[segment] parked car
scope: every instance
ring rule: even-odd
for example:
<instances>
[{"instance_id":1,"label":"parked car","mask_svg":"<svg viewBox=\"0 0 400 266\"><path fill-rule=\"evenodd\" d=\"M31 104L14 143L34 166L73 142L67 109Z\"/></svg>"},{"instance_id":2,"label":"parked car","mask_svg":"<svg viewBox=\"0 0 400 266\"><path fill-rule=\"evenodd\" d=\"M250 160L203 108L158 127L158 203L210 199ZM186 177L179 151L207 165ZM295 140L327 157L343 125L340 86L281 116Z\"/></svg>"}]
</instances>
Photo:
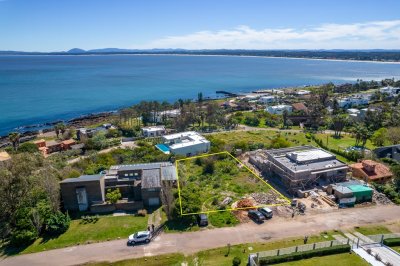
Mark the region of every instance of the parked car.
<instances>
[{"instance_id":1,"label":"parked car","mask_svg":"<svg viewBox=\"0 0 400 266\"><path fill-rule=\"evenodd\" d=\"M136 233L129 236L128 239L128 245L134 245L137 243L149 243L151 240L151 232L149 231L140 231Z\"/></svg>"},{"instance_id":2,"label":"parked car","mask_svg":"<svg viewBox=\"0 0 400 266\"><path fill-rule=\"evenodd\" d=\"M262 213L265 217L265 218L269 219L273 217L273 211L270 209L266 207L262 207L264 208L258 208L258 211Z\"/></svg>"},{"instance_id":3,"label":"parked car","mask_svg":"<svg viewBox=\"0 0 400 266\"><path fill-rule=\"evenodd\" d=\"M252 219L253 220L258 223L262 223L265 218L262 213L257 210L249 210L248 213L248 217Z\"/></svg>"},{"instance_id":4,"label":"parked car","mask_svg":"<svg viewBox=\"0 0 400 266\"><path fill-rule=\"evenodd\" d=\"M197 217L198 225L201 226L208 226L208 218L206 214L199 214Z\"/></svg>"}]
</instances>

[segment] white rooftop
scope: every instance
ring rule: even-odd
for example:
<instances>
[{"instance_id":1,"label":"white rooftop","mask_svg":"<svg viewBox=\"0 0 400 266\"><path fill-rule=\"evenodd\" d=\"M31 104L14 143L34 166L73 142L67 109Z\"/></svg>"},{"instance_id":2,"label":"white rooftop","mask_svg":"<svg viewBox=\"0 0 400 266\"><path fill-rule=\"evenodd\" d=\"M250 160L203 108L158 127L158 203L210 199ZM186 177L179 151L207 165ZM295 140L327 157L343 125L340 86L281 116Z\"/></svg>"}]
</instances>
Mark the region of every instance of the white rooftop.
<instances>
[{"instance_id":1,"label":"white rooftop","mask_svg":"<svg viewBox=\"0 0 400 266\"><path fill-rule=\"evenodd\" d=\"M310 149L312 150L303 151L299 151L288 153L286 156L290 159L291 159L299 163L307 162L308 161L323 160L336 157L327 152L320 149Z\"/></svg>"},{"instance_id":2,"label":"white rooftop","mask_svg":"<svg viewBox=\"0 0 400 266\"><path fill-rule=\"evenodd\" d=\"M276 105L274 106L270 106L267 108L278 109L291 108L291 106L289 105Z\"/></svg>"},{"instance_id":3,"label":"white rooftop","mask_svg":"<svg viewBox=\"0 0 400 266\"><path fill-rule=\"evenodd\" d=\"M190 146L197 144L204 143L209 143L209 141L203 137L203 136L196 132L192 131L187 131L189 132L184 132L168 135L163 136L164 139L168 141L172 141L176 142L173 144L169 144L169 147L173 149Z\"/></svg>"},{"instance_id":4,"label":"white rooftop","mask_svg":"<svg viewBox=\"0 0 400 266\"><path fill-rule=\"evenodd\" d=\"M151 132L160 131L161 131L165 130L165 127L163 126L150 126L148 127L143 127L142 130Z\"/></svg>"}]
</instances>

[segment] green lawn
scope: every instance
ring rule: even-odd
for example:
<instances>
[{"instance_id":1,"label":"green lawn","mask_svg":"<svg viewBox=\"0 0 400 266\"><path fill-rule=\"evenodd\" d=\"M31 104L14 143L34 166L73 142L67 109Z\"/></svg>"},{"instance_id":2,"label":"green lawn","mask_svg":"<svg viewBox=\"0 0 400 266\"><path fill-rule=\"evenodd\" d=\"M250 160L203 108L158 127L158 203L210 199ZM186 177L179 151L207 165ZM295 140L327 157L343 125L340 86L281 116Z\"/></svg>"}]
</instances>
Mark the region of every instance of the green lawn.
<instances>
[{"instance_id":1,"label":"green lawn","mask_svg":"<svg viewBox=\"0 0 400 266\"><path fill-rule=\"evenodd\" d=\"M369 264L357 255L353 253L351 254L346 253L342 254L332 255L327 256L310 258L311 259L306 259L298 261L282 263L280 264L275 264L273 265L280 266L337 266L341 265L362 266L368 266Z\"/></svg>"},{"instance_id":2,"label":"green lawn","mask_svg":"<svg viewBox=\"0 0 400 266\"><path fill-rule=\"evenodd\" d=\"M116 239L119 237L126 238L131 234L137 231L146 229L148 217L136 217L129 215L130 216L105 217L101 217L96 223L82 224L80 220L73 220L68 230L63 234L56 238L48 239L39 238L32 244L22 251L22 253L29 253L36 252L80 244L84 244L109 240Z\"/></svg>"},{"instance_id":3,"label":"green lawn","mask_svg":"<svg viewBox=\"0 0 400 266\"><path fill-rule=\"evenodd\" d=\"M344 150L349 147L354 146L355 146L355 138L353 137L349 134L343 134L342 133L341 138L335 138L334 139L333 134L316 134L316 138L321 139L325 145L328 143L328 147L335 149ZM366 144L366 148L371 150L375 148L375 147L371 142L369 139Z\"/></svg>"},{"instance_id":4,"label":"green lawn","mask_svg":"<svg viewBox=\"0 0 400 266\"><path fill-rule=\"evenodd\" d=\"M384 234L391 233L391 232L387 227L380 225L370 225L372 226L368 226L356 227L354 229L355 231L361 233L365 235L371 235Z\"/></svg>"}]
</instances>

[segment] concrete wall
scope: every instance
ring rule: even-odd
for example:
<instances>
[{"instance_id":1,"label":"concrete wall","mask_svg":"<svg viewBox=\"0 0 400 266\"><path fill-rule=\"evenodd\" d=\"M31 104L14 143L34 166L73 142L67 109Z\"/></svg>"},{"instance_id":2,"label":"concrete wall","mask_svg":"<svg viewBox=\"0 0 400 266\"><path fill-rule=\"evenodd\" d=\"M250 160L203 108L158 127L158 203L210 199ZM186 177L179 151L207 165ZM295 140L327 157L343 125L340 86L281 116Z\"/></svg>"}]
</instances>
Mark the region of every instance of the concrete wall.
<instances>
[{"instance_id":1,"label":"concrete wall","mask_svg":"<svg viewBox=\"0 0 400 266\"><path fill-rule=\"evenodd\" d=\"M187 156L186 155L190 154L190 156L208 152L210 149L210 144L209 142L207 143L201 143L189 146L176 148L170 147L170 151L174 154L181 155Z\"/></svg>"}]
</instances>

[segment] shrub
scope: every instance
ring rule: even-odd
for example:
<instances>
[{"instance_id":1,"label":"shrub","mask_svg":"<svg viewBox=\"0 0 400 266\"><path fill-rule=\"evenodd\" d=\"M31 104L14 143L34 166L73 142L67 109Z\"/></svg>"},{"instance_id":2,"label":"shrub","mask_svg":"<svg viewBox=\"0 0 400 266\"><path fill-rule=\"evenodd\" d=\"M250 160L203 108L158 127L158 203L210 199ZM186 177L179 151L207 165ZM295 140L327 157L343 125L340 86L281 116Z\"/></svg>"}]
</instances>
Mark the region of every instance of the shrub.
<instances>
[{"instance_id":1,"label":"shrub","mask_svg":"<svg viewBox=\"0 0 400 266\"><path fill-rule=\"evenodd\" d=\"M375 258L377 261L381 261L381 258L379 254L375 254Z\"/></svg>"},{"instance_id":2,"label":"shrub","mask_svg":"<svg viewBox=\"0 0 400 266\"><path fill-rule=\"evenodd\" d=\"M64 233L69 228L70 222L70 218L68 214L63 214L62 212L58 212L56 213L51 215L46 221L46 226L45 230L47 234L52 235L58 235Z\"/></svg>"},{"instance_id":3,"label":"shrub","mask_svg":"<svg viewBox=\"0 0 400 266\"><path fill-rule=\"evenodd\" d=\"M25 229L21 230L18 230L13 232L10 240L12 245L15 246L25 246L31 244L38 236L37 232L34 230L30 230Z\"/></svg>"},{"instance_id":4,"label":"shrub","mask_svg":"<svg viewBox=\"0 0 400 266\"><path fill-rule=\"evenodd\" d=\"M300 260L314 257L319 256L338 254L342 253L349 252L351 249L350 245L338 245L340 246L335 246L331 247L312 250L308 251L300 252L284 255L267 257L263 257L259 259L259 265L264 266L271 264L280 263L284 262Z\"/></svg>"},{"instance_id":5,"label":"shrub","mask_svg":"<svg viewBox=\"0 0 400 266\"><path fill-rule=\"evenodd\" d=\"M20 153L25 152L30 153L34 153L39 151L37 145L33 143L26 142L26 143L21 144L18 149L19 154Z\"/></svg>"},{"instance_id":6,"label":"shrub","mask_svg":"<svg viewBox=\"0 0 400 266\"><path fill-rule=\"evenodd\" d=\"M383 244L385 244L385 245L390 247L393 246L400 246L400 238L390 238L388 239L384 239Z\"/></svg>"},{"instance_id":7,"label":"shrub","mask_svg":"<svg viewBox=\"0 0 400 266\"><path fill-rule=\"evenodd\" d=\"M241 258L240 258L236 256L233 258L232 265L235 266L239 266L241 263Z\"/></svg>"},{"instance_id":8,"label":"shrub","mask_svg":"<svg viewBox=\"0 0 400 266\"><path fill-rule=\"evenodd\" d=\"M147 214L147 210L143 209L142 209L137 212L137 216L140 216L145 217Z\"/></svg>"}]
</instances>

